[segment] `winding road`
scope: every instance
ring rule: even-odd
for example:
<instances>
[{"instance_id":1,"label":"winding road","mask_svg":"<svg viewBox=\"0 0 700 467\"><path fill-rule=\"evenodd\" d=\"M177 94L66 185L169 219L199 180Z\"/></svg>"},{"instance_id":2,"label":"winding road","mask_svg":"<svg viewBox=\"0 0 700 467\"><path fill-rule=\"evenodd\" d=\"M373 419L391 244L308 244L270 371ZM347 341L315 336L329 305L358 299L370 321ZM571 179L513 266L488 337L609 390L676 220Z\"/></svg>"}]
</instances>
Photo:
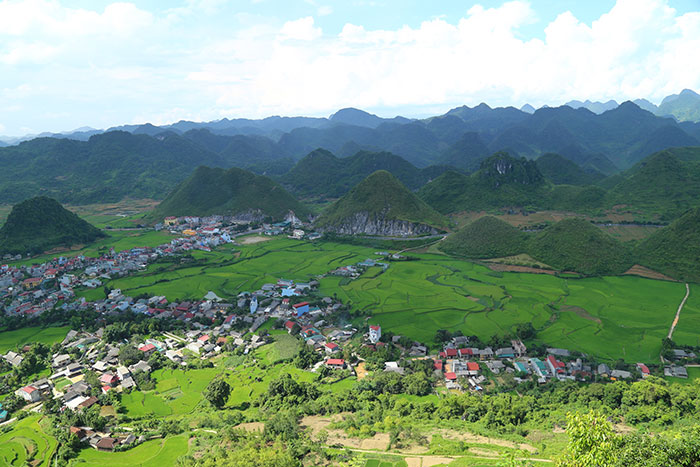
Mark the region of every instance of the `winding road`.
<instances>
[{"instance_id":1,"label":"winding road","mask_svg":"<svg viewBox=\"0 0 700 467\"><path fill-rule=\"evenodd\" d=\"M680 314L689 296L690 291L688 282L685 284L686 290L686 294L679 306L673 322L669 331L668 335L668 339L672 339L672 335L679 320Z\"/></svg>"}]
</instances>

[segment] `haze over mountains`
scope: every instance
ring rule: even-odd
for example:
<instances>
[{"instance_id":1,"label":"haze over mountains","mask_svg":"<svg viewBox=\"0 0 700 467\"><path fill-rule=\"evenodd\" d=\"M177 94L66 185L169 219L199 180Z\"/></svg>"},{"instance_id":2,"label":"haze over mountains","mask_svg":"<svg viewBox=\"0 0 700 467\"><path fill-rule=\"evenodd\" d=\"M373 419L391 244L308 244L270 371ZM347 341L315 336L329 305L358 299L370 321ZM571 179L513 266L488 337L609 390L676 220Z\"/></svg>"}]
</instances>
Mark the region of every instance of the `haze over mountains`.
<instances>
[{"instance_id":1,"label":"haze over mountains","mask_svg":"<svg viewBox=\"0 0 700 467\"><path fill-rule=\"evenodd\" d=\"M161 199L200 165L225 168L238 167L275 177L299 196L340 197L363 177L379 169L389 170L413 190L443 174L448 166L460 173L477 172L486 158L499 151L506 151L511 157L533 159L548 153L554 153L575 164L593 180L629 169L652 153L671 147L700 146L700 123L678 122L671 118L659 117L629 101L599 115L583 108L542 108L530 114L511 107L493 109L484 104L471 108L466 106L453 109L444 115L423 120L385 119L354 109L343 109L327 119L299 117L291 118L272 117L261 120L226 120L210 123L181 122L165 128L146 125L91 135L85 142L66 138L39 138L0 149L0 195L9 203L38 195L50 195L62 202L79 203L112 202L128 197ZM325 155L323 169L336 172L309 172L313 165L306 156L320 148L332 153L335 160ZM577 180L556 179L555 183L581 184L583 179ZM392 153L393 157L372 155L368 153ZM317 178L322 173L330 176L326 180Z\"/></svg>"},{"instance_id":2,"label":"haze over mountains","mask_svg":"<svg viewBox=\"0 0 700 467\"><path fill-rule=\"evenodd\" d=\"M399 116L392 118L382 118L355 108L344 108L326 118L320 117L287 117L273 116L261 119L236 118L205 122L181 121L172 124L156 126L149 123L122 125L103 130L85 126L74 130L57 133L47 132L16 137L0 136L0 147L11 145L39 137L69 138L84 141L96 134L119 130L135 133L155 134L168 130L181 134L194 129L208 128L214 134L229 135L241 134L250 135L259 135L277 139L283 134L298 128L321 128L337 124L343 124L374 129L385 123L404 124L417 120ZM700 123L700 95L689 89L685 89L679 93L666 96L658 106L643 98L632 100L637 106L658 116L674 118L679 122ZM604 102L586 100L571 100L562 105L575 109L585 108L599 115L620 105L615 99ZM519 108L522 113L533 114L537 109L528 103ZM458 108L446 113L454 113ZM551 108L546 105L541 108Z\"/></svg>"}]
</instances>

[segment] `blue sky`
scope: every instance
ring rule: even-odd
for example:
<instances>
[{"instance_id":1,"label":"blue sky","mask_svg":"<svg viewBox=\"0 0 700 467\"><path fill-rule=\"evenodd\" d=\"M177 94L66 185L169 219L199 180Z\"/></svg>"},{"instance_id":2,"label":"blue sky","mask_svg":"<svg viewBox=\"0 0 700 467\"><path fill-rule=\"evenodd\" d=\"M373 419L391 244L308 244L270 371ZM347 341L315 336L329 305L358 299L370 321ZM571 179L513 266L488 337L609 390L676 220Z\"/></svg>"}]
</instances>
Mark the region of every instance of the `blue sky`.
<instances>
[{"instance_id":1,"label":"blue sky","mask_svg":"<svg viewBox=\"0 0 700 467\"><path fill-rule=\"evenodd\" d=\"M277 115L327 116L341 107L354 106L385 116L421 116L440 113L459 105L559 105L571 99L622 100L644 97L655 102L684 88L700 89L700 61L694 59L700 49L700 2L696 0L505 1L326 0L188 0L179 2L121 1L0 0L0 135L15 136L46 131L63 131L85 126L104 128L120 124L149 122L163 124L183 119L196 120Z\"/></svg>"}]
</instances>

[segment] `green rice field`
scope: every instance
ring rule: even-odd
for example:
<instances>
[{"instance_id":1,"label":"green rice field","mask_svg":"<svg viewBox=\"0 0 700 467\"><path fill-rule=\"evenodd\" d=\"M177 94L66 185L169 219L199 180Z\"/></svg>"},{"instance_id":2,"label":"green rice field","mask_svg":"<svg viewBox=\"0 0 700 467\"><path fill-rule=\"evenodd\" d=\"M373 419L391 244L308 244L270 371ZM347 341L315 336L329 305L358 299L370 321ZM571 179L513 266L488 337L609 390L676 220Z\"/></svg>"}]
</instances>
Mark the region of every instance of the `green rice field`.
<instances>
[{"instance_id":1,"label":"green rice field","mask_svg":"<svg viewBox=\"0 0 700 467\"><path fill-rule=\"evenodd\" d=\"M70 329L68 326L62 327L50 327L46 328L30 327L9 331L0 331L0 353L5 353L9 350L14 350L17 346L29 343L41 343L49 345L63 340Z\"/></svg>"},{"instance_id":2,"label":"green rice field","mask_svg":"<svg viewBox=\"0 0 700 467\"><path fill-rule=\"evenodd\" d=\"M147 441L136 447L123 452L101 452L91 448L83 449L71 465L80 466L166 466L175 465L177 458L186 454L188 450L187 438L184 434L166 438Z\"/></svg>"},{"instance_id":3,"label":"green rice field","mask_svg":"<svg viewBox=\"0 0 700 467\"><path fill-rule=\"evenodd\" d=\"M331 275L321 279L321 294L336 296L345 303L372 315L371 320L391 331L431 345L437 329L460 330L466 335L478 335L482 340L510 331L517 323L530 322L537 329L537 342L580 351L604 360L615 360L622 357L628 361L652 362L658 360L662 338L666 335L685 291L683 284L631 276L583 278L509 272L495 272L481 265L436 254L415 254L417 261L395 262L383 273L372 268L365 276L353 281ZM119 288L133 296L143 293L165 295L171 300L201 298L210 289L225 299L245 290L252 291L281 277L300 281L308 280L337 268L374 257L374 250L366 247L332 243L311 243L285 239L275 239L253 245L231 246L210 253L196 252L194 258L205 261L193 265L153 264L146 272L107 283L110 288ZM700 339L700 290L694 285L674 336L680 343L698 343ZM83 292L86 296L104 293L99 290Z\"/></svg>"},{"instance_id":4,"label":"green rice field","mask_svg":"<svg viewBox=\"0 0 700 467\"><path fill-rule=\"evenodd\" d=\"M46 434L39 424L40 416L31 416L15 422L12 426L12 430L6 433L0 434L0 464L10 466L23 466L27 465L40 466L50 466L49 460L57 448L57 442L53 437Z\"/></svg>"}]
</instances>

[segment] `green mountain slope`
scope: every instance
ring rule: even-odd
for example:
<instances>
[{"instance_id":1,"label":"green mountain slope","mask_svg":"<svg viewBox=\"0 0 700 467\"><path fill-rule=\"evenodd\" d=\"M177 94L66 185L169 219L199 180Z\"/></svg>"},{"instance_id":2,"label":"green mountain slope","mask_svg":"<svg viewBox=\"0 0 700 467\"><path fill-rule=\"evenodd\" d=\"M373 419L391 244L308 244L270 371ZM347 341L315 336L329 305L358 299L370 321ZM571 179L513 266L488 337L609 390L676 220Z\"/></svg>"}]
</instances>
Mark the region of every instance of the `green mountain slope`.
<instances>
[{"instance_id":1,"label":"green mountain slope","mask_svg":"<svg viewBox=\"0 0 700 467\"><path fill-rule=\"evenodd\" d=\"M625 178L610 190L607 197L608 206L623 204L642 211L660 213L663 219L671 220L690 208L698 205L700 198L700 148L674 148L659 152L645 159L624 174Z\"/></svg>"},{"instance_id":2,"label":"green mountain slope","mask_svg":"<svg viewBox=\"0 0 700 467\"><path fill-rule=\"evenodd\" d=\"M120 130L91 137L87 142L64 139L39 138L14 146L0 149L0 198L5 202L15 202L38 194L51 196L63 202L82 203L115 202L127 197L161 199L199 165L228 166L227 161L220 156L200 148L190 141L171 133L155 138L145 135L134 135Z\"/></svg>"},{"instance_id":3,"label":"green mountain slope","mask_svg":"<svg viewBox=\"0 0 700 467\"><path fill-rule=\"evenodd\" d=\"M480 170L470 176L463 175L452 171L447 172L421 188L418 196L439 211L445 213L467 210L478 210L508 207L539 205L548 193L547 183L534 162L523 159L515 159L502 151L491 156L482 162Z\"/></svg>"},{"instance_id":4,"label":"green mountain slope","mask_svg":"<svg viewBox=\"0 0 700 467\"><path fill-rule=\"evenodd\" d=\"M625 246L589 222L579 218L563 220L547 228L538 234L530 242L529 251L531 256L560 270L573 271L589 275L620 274L632 265L631 257Z\"/></svg>"},{"instance_id":5,"label":"green mountain slope","mask_svg":"<svg viewBox=\"0 0 700 467\"><path fill-rule=\"evenodd\" d=\"M14 206L0 232L0 254L24 254L28 252L32 254L37 254L56 247L69 247L73 245L86 244L105 236L104 233L62 206L56 200L46 197L36 197L24 201Z\"/></svg>"},{"instance_id":6,"label":"green mountain slope","mask_svg":"<svg viewBox=\"0 0 700 467\"><path fill-rule=\"evenodd\" d=\"M283 218L291 209L300 218L307 216L310 211L290 194L274 181L266 177L257 175L245 170L236 168L224 169L199 166L190 177L175 188L157 207L149 217L153 220L169 216L201 216L217 214L226 215L234 215L260 210L264 215L277 219Z\"/></svg>"},{"instance_id":7,"label":"green mountain slope","mask_svg":"<svg viewBox=\"0 0 700 467\"><path fill-rule=\"evenodd\" d=\"M388 152L377 152L361 151L350 157L338 158L328 151L321 149L317 149L303 158L281 179L282 183L292 191L300 196L317 196L335 198L342 196L368 176L378 170L385 170L391 173L410 189L417 189L428 181L440 168L435 166L424 169L419 169L404 159Z\"/></svg>"},{"instance_id":8,"label":"green mountain slope","mask_svg":"<svg viewBox=\"0 0 700 467\"><path fill-rule=\"evenodd\" d=\"M641 242L636 250L636 256L641 264L672 277L682 280L700 282L700 208L695 208L688 211L670 225L661 229L648 238Z\"/></svg>"},{"instance_id":9,"label":"green mountain slope","mask_svg":"<svg viewBox=\"0 0 700 467\"><path fill-rule=\"evenodd\" d=\"M439 244L439 249L449 254L471 258L495 258L516 255L527 251L527 235L506 222L492 216L486 216L473 221L449 236Z\"/></svg>"},{"instance_id":10,"label":"green mountain slope","mask_svg":"<svg viewBox=\"0 0 700 467\"><path fill-rule=\"evenodd\" d=\"M552 153L548 153L539 157L536 161L537 167L545 178L558 185L564 184L569 185L592 185L606 177L603 174L593 169L587 171L583 169L575 163L557 154Z\"/></svg>"},{"instance_id":11,"label":"green mountain slope","mask_svg":"<svg viewBox=\"0 0 700 467\"><path fill-rule=\"evenodd\" d=\"M376 235L423 234L446 228L447 220L412 193L395 177L387 171L380 170L372 174L325 210L315 223L320 229L346 234L362 233Z\"/></svg>"}]
</instances>

